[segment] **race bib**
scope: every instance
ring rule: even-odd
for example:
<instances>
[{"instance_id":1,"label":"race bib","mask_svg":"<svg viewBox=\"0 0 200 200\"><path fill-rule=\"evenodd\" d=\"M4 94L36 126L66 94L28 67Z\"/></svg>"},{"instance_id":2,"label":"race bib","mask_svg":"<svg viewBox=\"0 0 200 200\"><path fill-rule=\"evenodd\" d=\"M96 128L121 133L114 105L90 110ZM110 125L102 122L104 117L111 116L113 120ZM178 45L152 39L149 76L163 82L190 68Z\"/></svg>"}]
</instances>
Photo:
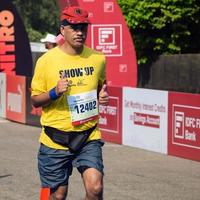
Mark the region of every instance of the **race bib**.
<instances>
[{"instance_id":1,"label":"race bib","mask_svg":"<svg viewBox=\"0 0 200 200\"><path fill-rule=\"evenodd\" d=\"M86 122L92 120L96 119L98 116L97 94L97 91L95 90L91 90L93 91L83 93L75 94L76 95L67 96L67 101L69 106L71 118L71 121L73 126L77 126Z\"/></svg>"}]
</instances>

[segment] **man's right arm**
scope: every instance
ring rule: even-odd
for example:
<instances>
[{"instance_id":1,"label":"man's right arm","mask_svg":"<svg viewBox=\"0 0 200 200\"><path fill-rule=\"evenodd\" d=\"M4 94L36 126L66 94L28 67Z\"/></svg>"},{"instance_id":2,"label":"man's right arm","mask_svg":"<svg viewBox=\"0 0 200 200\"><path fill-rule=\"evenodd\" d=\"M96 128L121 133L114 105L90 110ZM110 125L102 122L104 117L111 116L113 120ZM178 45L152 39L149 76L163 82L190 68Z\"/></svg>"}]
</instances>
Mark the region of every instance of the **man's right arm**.
<instances>
[{"instance_id":1,"label":"man's right arm","mask_svg":"<svg viewBox=\"0 0 200 200\"><path fill-rule=\"evenodd\" d=\"M33 106L37 108L38 107L45 106L49 104L52 100L50 99L49 92L45 92L47 93L43 93L38 95L31 96L31 102Z\"/></svg>"},{"instance_id":2,"label":"man's right arm","mask_svg":"<svg viewBox=\"0 0 200 200\"><path fill-rule=\"evenodd\" d=\"M67 91L68 87L68 80L66 78L62 77L58 80L56 87L53 88L49 91L42 93L38 95L35 95L31 96L31 102L33 106L37 108L38 107L45 106L49 104L50 102L55 100L59 98L63 93Z\"/></svg>"}]
</instances>

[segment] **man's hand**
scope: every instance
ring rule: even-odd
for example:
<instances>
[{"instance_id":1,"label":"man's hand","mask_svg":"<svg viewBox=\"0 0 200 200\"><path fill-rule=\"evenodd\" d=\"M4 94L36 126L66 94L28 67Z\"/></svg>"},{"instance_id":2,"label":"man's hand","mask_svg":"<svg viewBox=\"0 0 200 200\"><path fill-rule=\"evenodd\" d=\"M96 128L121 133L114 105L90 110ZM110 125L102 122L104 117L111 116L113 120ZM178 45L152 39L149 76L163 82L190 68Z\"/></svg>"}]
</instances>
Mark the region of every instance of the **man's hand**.
<instances>
[{"instance_id":1,"label":"man's hand","mask_svg":"<svg viewBox=\"0 0 200 200\"><path fill-rule=\"evenodd\" d=\"M104 84L101 89L99 93L99 104L103 105L107 105L109 101L109 96L107 90L107 86L108 85Z\"/></svg>"},{"instance_id":2,"label":"man's hand","mask_svg":"<svg viewBox=\"0 0 200 200\"><path fill-rule=\"evenodd\" d=\"M56 89L56 93L59 97L60 96L65 92L67 91L68 87L68 80L63 76L65 75L62 75L57 84Z\"/></svg>"},{"instance_id":3,"label":"man's hand","mask_svg":"<svg viewBox=\"0 0 200 200\"><path fill-rule=\"evenodd\" d=\"M57 85L57 86L51 89L51 90L44 93L42 93L38 95L31 96L31 101L33 106L37 108L38 107L45 106L49 104L52 100L56 100L57 99L66 91L67 91L68 87L68 80L62 75L60 79L58 80Z\"/></svg>"}]
</instances>

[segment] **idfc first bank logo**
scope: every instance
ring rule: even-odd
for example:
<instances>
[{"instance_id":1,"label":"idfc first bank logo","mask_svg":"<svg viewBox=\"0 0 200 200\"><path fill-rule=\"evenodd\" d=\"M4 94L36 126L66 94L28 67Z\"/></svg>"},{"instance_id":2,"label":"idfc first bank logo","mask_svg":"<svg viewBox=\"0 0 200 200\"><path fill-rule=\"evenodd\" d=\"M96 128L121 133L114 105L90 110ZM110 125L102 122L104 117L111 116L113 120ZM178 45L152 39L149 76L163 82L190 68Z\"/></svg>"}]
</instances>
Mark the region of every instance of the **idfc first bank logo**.
<instances>
[{"instance_id":1,"label":"idfc first bank logo","mask_svg":"<svg viewBox=\"0 0 200 200\"><path fill-rule=\"evenodd\" d=\"M107 56L113 57L116 56L121 56L123 55L122 48L122 28L121 24L107 24L105 25L92 25L92 32L91 36L92 40L92 48L102 52Z\"/></svg>"},{"instance_id":2,"label":"idfc first bank logo","mask_svg":"<svg viewBox=\"0 0 200 200\"><path fill-rule=\"evenodd\" d=\"M173 132L173 143L177 145L200 149L200 107L195 107L180 105L173 105Z\"/></svg>"}]
</instances>

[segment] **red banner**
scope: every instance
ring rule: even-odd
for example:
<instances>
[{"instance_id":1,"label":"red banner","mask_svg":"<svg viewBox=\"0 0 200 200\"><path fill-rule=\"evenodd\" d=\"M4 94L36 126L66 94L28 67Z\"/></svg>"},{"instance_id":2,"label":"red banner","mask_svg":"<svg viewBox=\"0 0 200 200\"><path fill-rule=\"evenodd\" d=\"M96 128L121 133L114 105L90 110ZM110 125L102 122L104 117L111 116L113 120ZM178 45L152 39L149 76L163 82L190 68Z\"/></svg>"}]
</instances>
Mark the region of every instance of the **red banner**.
<instances>
[{"instance_id":1,"label":"red banner","mask_svg":"<svg viewBox=\"0 0 200 200\"><path fill-rule=\"evenodd\" d=\"M133 117L133 123L136 125L150 127L156 128L160 128L160 116L158 115L152 115L144 113L142 113L134 112Z\"/></svg>"},{"instance_id":2,"label":"red banner","mask_svg":"<svg viewBox=\"0 0 200 200\"><path fill-rule=\"evenodd\" d=\"M100 105L99 108L100 117L99 122L99 126L102 133L102 137L104 140L120 144L122 144L122 88L116 87L110 87L108 88L109 96L109 104L108 106L104 106Z\"/></svg>"},{"instance_id":3,"label":"red banner","mask_svg":"<svg viewBox=\"0 0 200 200\"><path fill-rule=\"evenodd\" d=\"M200 95L193 94L181 93L169 92L169 126L168 133L169 137L168 146L168 150L169 154L200 161L200 103L199 105L200 99Z\"/></svg>"},{"instance_id":4,"label":"red banner","mask_svg":"<svg viewBox=\"0 0 200 200\"><path fill-rule=\"evenodd\" d=\"M86 9L89 13L89 17L92 23L89 27L88 33L87 44L91 47L96 50L104 53L106 57L107 67L107 79L108 85L113 86L125 86L136 87L137 83L137 66L135 50L131 35L121 12L120 8L115 0L67 0L57 0L62 10L65 6L74 5L78 5Z\"/></svg>"},{"instance_id":5,"label":"red banner","mask_svg":"<svg viewBox=\"0 0 200 200\"><path fill-rule=\"evenodd\" d=\"M25 105L26 100L25 83L26 85L25 77L21 76L17 76L7 75L7 80L6 99L6 118L11 120L23 123L25 123L25 111L26 103Z\"/></svg>"}]
</instances>

